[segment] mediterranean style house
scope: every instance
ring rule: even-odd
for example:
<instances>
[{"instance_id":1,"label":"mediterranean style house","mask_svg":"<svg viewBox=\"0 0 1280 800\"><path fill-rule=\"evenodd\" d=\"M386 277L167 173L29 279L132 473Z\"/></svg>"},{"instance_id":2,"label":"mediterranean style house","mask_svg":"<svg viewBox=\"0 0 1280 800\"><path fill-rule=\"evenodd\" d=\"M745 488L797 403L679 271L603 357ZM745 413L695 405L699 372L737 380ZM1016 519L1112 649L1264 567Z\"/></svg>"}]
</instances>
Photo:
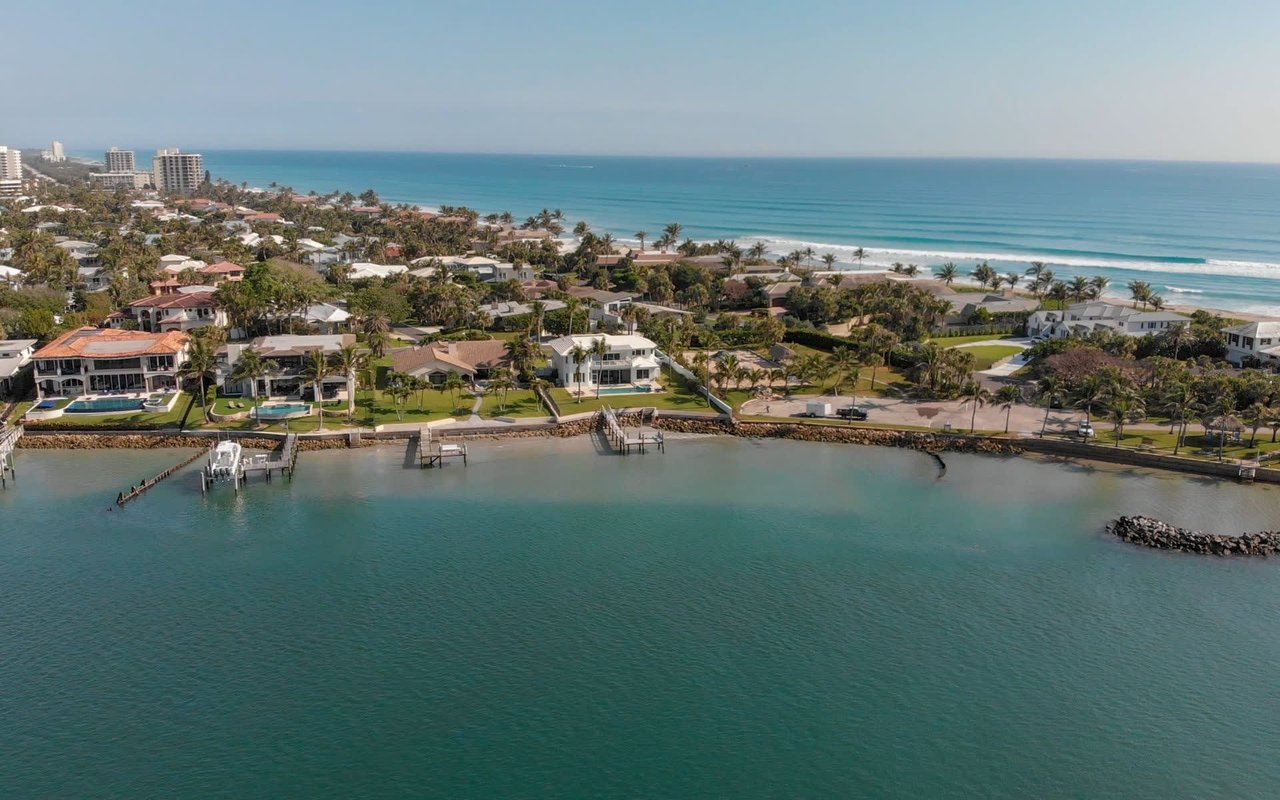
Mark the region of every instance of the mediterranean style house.
<instances>
[{"instance_id":1,"label":"mediterranean style house","mask_svg":"<svg viewBox=\"0 0 1280 800\"><path fill-rule=\"evenodd\" d=\"M134 327L145 332L186 331L211 325L227 326L228 322L227 314L222 310L211 292L179 292L171 294L154 295L131 302L124 313L117 312L108 317L109 324L115 328Z\"/></svg>"},{"instance_id":2,"label":"mediterranean style house","mask_svg":"<svg viewBox=\"0 0 1280 800\"><path fill-rule=\"evenodd\" d=\"M84 327L63 333L34 354L37 396L73 397L88 393L109 392L143 392L173 390L178 387L177 370L186 357L189 337L181 331L154 333L106 328Z\"/></svg>"},{"instance_id":3,"label":"mediterranean style house","mask_svg":"<svg viewBox=\"0 0 1280 800\"><path fill-rule=\"evenodd\" d=\"M1280 362L1280 322L1264 322L1260 321L1224 328L1226 348L1226 360L1240 367L1246 363L1275 364Z\"/></svg>"},{"instance_id":4,"label":"mediterranean style house","mask_svg":"<svg viewBox=\"0 0 1280 800\"><path fill-rule=\"evenodd\" d=\"M246 344L228 344L220 351L218 359L218 380L226 394L246 396L256 394L250 381L235 381L231 377L240 354L251 347L258 351L264 360L270 361L273 367L269 374L258 379L256 396L266 398L313 399L313 389L304 377L305 367L314 352L318 351L328 356L357 341L354 334L334 335L282 335L259 337ZM346 398L347 375L335 372L321 382L321 397L326 400Z\"/></svg>"},{"instance_id":5,"label":"mediterranean style house","mask_svg":"<svg viewBox=\"0 0 1280 800\"><path fill-rule=\"evenodd\" d=\"M482 340L476 341L435 342L423 347L410 347L391 352L392 370L427 380L437 386L442 385L450 372L455 372L471 383L489 378L494 369L510 366L505 342L501 340Z\"/></svg>"},{"instance_id":6,"label":"mediterranean style house","mask_svg":"<svg viewBox=\"0 0 1280 800\"><path fill-rule=\"evenodd\" d=\"M552 364L562 385L575 391L580 386L584 393L598 386L651 385L660 377L661 368L656 356L656 344L640 335L587 334L560 337L547 344L552 352ZM607 349L603 355L593 355L590 351L597 341L602 341ZM575 346L586 352L580 363L573 356Z\"/></svg>"}]
</instances>

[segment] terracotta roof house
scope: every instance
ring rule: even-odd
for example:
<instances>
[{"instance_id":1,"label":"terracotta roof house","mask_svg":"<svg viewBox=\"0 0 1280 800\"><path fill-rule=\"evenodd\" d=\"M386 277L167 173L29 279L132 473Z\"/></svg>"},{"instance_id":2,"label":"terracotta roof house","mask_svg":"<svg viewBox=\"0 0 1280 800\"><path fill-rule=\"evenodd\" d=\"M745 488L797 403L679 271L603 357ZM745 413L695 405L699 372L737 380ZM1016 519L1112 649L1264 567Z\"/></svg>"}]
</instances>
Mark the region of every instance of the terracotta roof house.
<instances>
[{"instance_id":1,"label":"terracotta roof house","mask_svg":"<svg viewBox=\"0 0 1280 800\"><path fill-rule=\"evenodd\" d=\"M487 379L495 368L510 366L505 340L481 340L477 341L438 342L422 347L414 347L397 350L391 353L393 370L426 379L436 386L442 384L450 372L455 372L472 382Z\"/></svg>"},{"instance_id":2,"label":"terracotta roof house","mask_svg":"<svg viewBox=\"0 0 1280 800\"><path fill-rule=\"evenodd\" d=\"M148 392L177 388L176 370L185 358L188 345L188 335L179 331L153 333L105 328L84 327L66 332L35 353L37 390L40 397L51 395L69 397L98 392Z\"/></svg>"},{"instance_id":3,"label":"terracotta roof house","mask_svg":"<svg viewBox=\"0 0 1280 800\"><path fill-rule=\"evenodd\" d=\"M224 281L238 281L243 279L245 272L245 268L237 264L226 261L222 261L202 267L198 271L203 275L211 277L215 285Z\"/></svg>"},{"instance_id":4,"label":"terracotta roof house","mask_svg":"<svg viewBox=\"0 0 1280 800\"><path fill-rule=\"evenodd\" d=\"M124 314L112 315L110 319L113 327L126 327L129 321L136 323L137 329L148 332L183 331L214 325L227 325L227 314L222 310L212 292L193 292L187 293L175 292L168 294L154 295L131 302Z\"/></svg>"}]
</instances>

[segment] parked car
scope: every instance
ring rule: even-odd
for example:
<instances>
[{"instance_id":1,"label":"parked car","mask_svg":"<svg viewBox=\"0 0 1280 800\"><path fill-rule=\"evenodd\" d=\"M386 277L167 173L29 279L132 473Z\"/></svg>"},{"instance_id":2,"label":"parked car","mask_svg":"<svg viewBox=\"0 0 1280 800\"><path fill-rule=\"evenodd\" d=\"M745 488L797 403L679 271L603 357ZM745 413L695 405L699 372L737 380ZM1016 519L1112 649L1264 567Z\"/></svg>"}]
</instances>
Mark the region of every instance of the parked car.
<instances>
[{"instance_id":1,"label":"parked car","mask_svg":"<svg viewBox=\"0 0 1280 800\"><path fill-rule=\"evenodd\" d=\"M1082 438L1088 438L1096 436L1095 430L1092 425L1088 420L1080 421L1077 431L1077 435Z\"/></svg>"},{"instance_id":2,"label":"parked car","mask_svg":"<svg viewBox=\"0 0 1280 800\"><path fill-rule=\"evenodd\" d=\"M862 421L868 419L868 414L867 410L859 407L845 407L836 410L837 416L844 419Z\"/></svg>"}]
</instances>

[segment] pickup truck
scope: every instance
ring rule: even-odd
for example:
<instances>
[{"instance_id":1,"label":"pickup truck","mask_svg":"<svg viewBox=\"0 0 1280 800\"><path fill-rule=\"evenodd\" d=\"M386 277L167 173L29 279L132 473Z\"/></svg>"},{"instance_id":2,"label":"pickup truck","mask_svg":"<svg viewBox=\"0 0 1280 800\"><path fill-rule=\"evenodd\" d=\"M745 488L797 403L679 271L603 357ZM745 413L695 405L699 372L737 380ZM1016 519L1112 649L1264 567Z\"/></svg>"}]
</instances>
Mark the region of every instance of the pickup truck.
<instances>
[{"instance_id":1,"label":"pickup truck","mask_svg":"<svg viewBox=\"0 0 1280 800\"><path fill-rule=\"evenodd\" d=\"M865 409L856 407L837 408L836 415L840 418L845 419L862 421L868 419L868 414Z\"/></svg>"}]
</instances>

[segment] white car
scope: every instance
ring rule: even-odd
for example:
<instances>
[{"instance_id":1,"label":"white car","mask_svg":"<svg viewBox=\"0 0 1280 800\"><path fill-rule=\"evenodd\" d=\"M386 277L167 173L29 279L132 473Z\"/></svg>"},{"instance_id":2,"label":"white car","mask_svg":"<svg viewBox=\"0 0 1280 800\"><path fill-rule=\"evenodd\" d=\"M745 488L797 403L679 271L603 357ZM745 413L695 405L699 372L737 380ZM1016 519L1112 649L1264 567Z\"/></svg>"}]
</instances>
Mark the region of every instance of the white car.
<instances>
[{"instance_id":1,"label":"white car","mask_svg":"<svg viewBox=\"0 0 1280 800\"><path fill-rule=\"evenodd\" d=\"M1077 435L1082 438L1096 437L1095 431L1091 423L1087 420L1080 422L1077 431Z\"/></svg>"}]
</instances>

